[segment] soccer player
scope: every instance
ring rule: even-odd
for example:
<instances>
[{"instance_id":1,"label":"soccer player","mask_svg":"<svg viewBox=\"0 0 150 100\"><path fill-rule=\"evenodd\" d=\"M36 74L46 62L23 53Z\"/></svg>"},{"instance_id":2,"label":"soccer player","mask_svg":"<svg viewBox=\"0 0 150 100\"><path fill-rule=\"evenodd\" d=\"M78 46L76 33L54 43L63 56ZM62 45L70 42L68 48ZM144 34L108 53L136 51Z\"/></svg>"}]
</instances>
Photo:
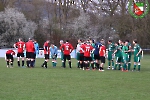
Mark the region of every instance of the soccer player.
<instances>
[{"instance_id":1,"label":"soccer player","mask_svg":"<svg viewBox=\"0 0 150 100\"><path fill-rule=\"evenodd\" d=\"M111 64L112 62L112 71L114 68L114 59L113 55L112 55L115 49L115 46L113 42L112 44L112 40L108 40L108 45L109 43L108 48L108 55L107 53L108 57L108 68L106 69L110 69Z\"/></svg>"},{"instance_id":2,"label":"soccer player","mask_svg":"<svg viewBox=\"0 0 150 100\"><path fill-rule=\"evenodd\" d=\"M96 69L99 69L100 61L99 63L100 58L99 51L100 46L102 46L101 42L99 40L96 44L95 42L94 51L94 57L95 61Z\"/></svg>"},{"instance_id":3,"label":"soccer player","mask_svg":"<svg viewBox=\"0 0 150 100\"><path fill-rule=\"evenodd\" d=\"M79 58L80 64L80 69L83 69L84 63L84 50L83 49L84 45L83 40L81 40L80 51L79 49L80 54Z\"/></svg>"},{"instance_id":4,"label":"soccer player","mask_svg":"<svg viewBox=\"0 0 150 100\"><path fill-rule=\"evenodd\" d=\"M105 60L106 52L106 48L104 44L104 40L102 38L101 43L101 45L99 49L99 54L101 63L99 69L99 71L104 71L103 66L104 68Z\"/></svg>"},{"instance_id":5,"label":"soccer player","mask_svg":"<svg viewBox=\"0 0 150 100\"><path fill-rule=\"evenodd\" d=\"M14 60L13 55L15 55L15 52L12 50L10 49L6 51L6 58L5 59L7 63L7 68L9 68L9 63L11 65L10 68L13 68L13 62Z\"/></svg>"},{"instance_id":6,"label":"soccer player","mask_svg":"<svg viewBox=\"0 0 150 100\"><path fill-rule=\"evenodd\" d=\"M80 59L79 61L80 54L80 50L81 46L80 48L81 44L81 39L78 39L78 43L76 49L76 54L77 64L77 68L80 68Z\"/></svg>"},{"instance_id":7,"label":"soccer player","mask_svg":"<svg viewBox=\"0 0 150 100\"><path fill-rule=\"evenodd\" d=\"M89 69L89 63L91 63L91 66L94 71L94 62L92 60L91 56L91 52L93 52L93 48L94 49L91 45L89 41L87 41L87 43L82 46L84 47L82 47L84 51L84 63L83 70L86 70L84 69L89 70L88 67Z\"/></svg>"},{"instance_id":8,"label":"soccer player","mask_svg":"<svg viewBox=\"0 0 150 100\"><path fill-rule=\"evenodd\" d=\"M115 68L115 71L118 65L118 70L121 70L122 66L123 59L122 54L122 41L120 39L119 41L115 43L116 49L113 54L113 57L115 54L116 58L116 62L114 70Z\"/></svg>"},{"instance_id":9,"label":"soccer player","mask_svg":"<svg viewBox=\"0 0 150 100\"><path fill-rule=\"evenodd\" d=\"M139 44L138 44L136 39L133 40L134 50L133 49L134 53L134 66L133 71L137 70L136 69L136 65L138 64L138 71L140 71L140 67L141 67L140 63L141 55L142 50Z\"/></svg>"},{"instance_id":10,"label":"soccer player","mask_svg":"<svg viewBox=\"0 0 150 100\"><path fill-rule=\"evenodd\" d=\"M35 49L34 44L31 38L30 37L28 42L26 42L26 51L27 65L28 68L33 68L34 66L34 57Z\"/></svg>"},{"instance_id":11,"label":"soccer player","mask_svg":"<svg viewBox=\"0 0 150 100\"><path fill-rule=\"evenodd\" d=\"M43 46L44 50L44 52L45 60L41 66L42 67L48 68L47 67L47 63L49 60L50 48L49 44L50 42L48 39L44 44Z\"/></svg>"},{"instance_id":12,"label":"soccer player","mask_svg":"<svg viewBox=\"0 0 150 100\"><path fill-rule=\"evenodd\" d=\"M123 45L122 50L123 62L123 71L129 71L127 70L128 58L128 45L127 47L128 43L129 42L124 42Z\"/></svg>"},{"instance_id":13,"label":"soccer player","mask_svg":"<svg viewBox=\"0 0 150 100\"><path fill-rule=\"evenodd\" d=\"M60 48L61 51L62 49L64 56L63 60L64 58L63 67L64 68L66 68L66 58L68 61L70 69L71 67L72 69L71 64L71 58L70 54L73 50L73 46L67 41L69 40L66 40L66 43L62 44Z\"/></svg>"},{"instance_id":14,"label":"soccer player","mask_svg":"<svg viewBox=\"0 0 150 100\"><path fill-rule=\"evenodd\" d=\"M39 45L36 40L32 41L34 42L35 51L34 56L34 61L33 65L35 68L35 60L37 56L39 53Z\"/></svg>"},{"instance_id":15,"label":"soccer player","mask_svg":"<svg viewBox=\"0 0 150 100\"><path fill-rule=\"evenodd\" d=\"M128 48L128 70L130 70L131 64L131 59L132 51L131 42L130 44L129 40L126 40L127 43L128 41L128 46L127 44Z\"/></svg>"},{"instance_id":16,"label":"soccer player","mask_svg":"<svg viewBox=\"0 0 150 100\"><path fill-rule=\"evenodd\" d=\"M52 60L52 66L55 67L56 67L57 63L57 60L56 62L58 52L57 51L57 47L53 44L51 44L50 51L51 56Z\"/></svg>"},{"instance_id":17,"label":"soccer player","mask_svg":"<svg viewBox=\"0 0 150 100\"><path fill-rule=\"evenodd\" d=\"M64 59L63 60L64 56L63 50L61 50L61 59L62 63L61 67L63 67ZM60 46L65 42L62 40L60 40Z\"/></svg>"},{"instance_id":18,"label":"soccer player","mask_svg":"<svg viewBox=\"0 0 150 100\"><path fill-rule=\"evenodd\" d=\"M14 44L14 48L16 48L18 52L17 51L17 56L18 60L17 58L18 62L18 67L20 67L20 56L22 59L22 67L24 67L24 54L25 46L25 42L22 41L22 38L19 38L19 42L18 42Z\"/></svg>"}]
</instances>

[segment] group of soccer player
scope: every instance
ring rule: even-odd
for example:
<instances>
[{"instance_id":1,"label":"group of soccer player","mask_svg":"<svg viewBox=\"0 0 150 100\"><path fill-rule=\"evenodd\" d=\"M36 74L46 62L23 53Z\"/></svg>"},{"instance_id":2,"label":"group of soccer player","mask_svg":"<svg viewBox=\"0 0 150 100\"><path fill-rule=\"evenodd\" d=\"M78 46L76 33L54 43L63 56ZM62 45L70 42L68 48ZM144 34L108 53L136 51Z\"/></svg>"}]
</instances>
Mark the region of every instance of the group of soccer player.
<instances>
[{"instance_id":1,"label":"group of soccer player","mask_svg":"<svg viewBox=\"0 0 150 100\"><path fill-rule=\"evenodd\" d=\"M133 43L133 48L131 47L131 43L127 40L123 41L119 40L118 42L114 43L113 44L112 40L108 40L108 47L106 51L105 43L104 39L102 39L99 41L96 42L92 39L90 38L87 40L78 39L78 41L77 48L76 48L78 64L77 67L84 70L91 70L89 69L95 70L104 71L104 66L106 57L108 60L108 67L107 69L117 70L126 71L130 71L131 67L131 56L133 51L134 57L134 66L133 71L137 70L136 69L136 65L138 65L138 71L140 71L140 62L142 49L141 48L137 42L137 40L136 39L132 41ZM18 67L25 67L25 55L26 57L26 66L29 68L33 68L35 67L35 63L36 55L40 54L39 53L39 46L36 40L29 38L29 41L25 43L25 41L24 43L20 37L18 42L14 44L14 48L18 49L17 50L17 61ZM56 62L57 54L57 47L53 44L52 43L50 47L50 42L48 39L43 45L45 60L41 66L41 67L46 68L47 68L47 64L49 60L50 52L51 54L52 62L52 66L55 67L56 67L57 61ZM72 45L71 45L67 39L65 43L63 40L60 40L60 46L61 54L62 66L60 67L66 68L66 60L68 60L69 68L72 68L71 60L71 56L70 54L74 49ZM8 68L10 64L12 68L13 66L13 55L15 55L15 53L13 50L10 50L6 51L6 57L7 66ZM20 58L22 58L22 66L20 63Z\"/></svg>"},{"instance_id":2,"label":"group of soccer player","mask_svg":"<svg viewBox=\"0 0 150 100\"><path fill-rule=\"evenodd\" d=\"M117 70L126 71L130 71L131 69L131 56L133 51L134 59L134 66L132 70L133 71L137 70L136 69L137 64L138 66L138 71L140 71L140 62L142 49L141 48L137 42L137 40L136 39L132 41L133 43L133 49L131 46L131 42L130 44L129 40L122 41L120 40L115 43L112 42L112 40L108 40L108 47L106 51L105 42L103 39L97 42L93 41L95 40L90 39L86 41L80 39L78 40L77 49L77 58L78 62L77 67L84 70L86 69L87 70L93 69L93 70L97 69L100 71L104 71L104 66L106 57L108 60L108 67L107 69Z\"/></svg>"}]
</instances>

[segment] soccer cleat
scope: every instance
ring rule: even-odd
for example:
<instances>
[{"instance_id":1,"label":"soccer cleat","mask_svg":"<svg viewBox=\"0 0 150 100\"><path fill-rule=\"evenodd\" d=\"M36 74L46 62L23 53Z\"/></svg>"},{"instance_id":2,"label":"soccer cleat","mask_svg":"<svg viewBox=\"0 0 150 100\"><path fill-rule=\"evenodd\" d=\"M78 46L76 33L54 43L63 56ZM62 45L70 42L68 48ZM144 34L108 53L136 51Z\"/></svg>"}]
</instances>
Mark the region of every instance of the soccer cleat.
<instances>
[{"instance_id":1,"label":"soccer cleat","mask_svg":"<svg viewBox=\"0 0 150 100\"><path fill-rule=\"evenodd\" d=\"M8 64L7 67L8 68L9 68Z\"/></svg>"},{"instance_id":2,"label":"soccer cleat","mask_svg":"<svg viewBox=\"0 0 150 100\"><path fill-rule=\"evenodd\" d=\"M85 70L84 67L83 70Z\"/></svg>"},{"instance_id":3,"label":"soccer cleat","mask_svg":"<svg viewBox=\"0 0 150 100\"><path fill-rule=\"evenodd\" d=\"M113 70L114 70L113 66L112 69Z\"/></svg>"},{"instance_id":4,"label":"soccer cleat","mask_svg":"<svg viewBox=\"0 0 150 100\"><path fill-rule=\"evenodd\" d=\"M103 72L105 70L100 70L98 71Z\"/></svg>"}]
</instances>

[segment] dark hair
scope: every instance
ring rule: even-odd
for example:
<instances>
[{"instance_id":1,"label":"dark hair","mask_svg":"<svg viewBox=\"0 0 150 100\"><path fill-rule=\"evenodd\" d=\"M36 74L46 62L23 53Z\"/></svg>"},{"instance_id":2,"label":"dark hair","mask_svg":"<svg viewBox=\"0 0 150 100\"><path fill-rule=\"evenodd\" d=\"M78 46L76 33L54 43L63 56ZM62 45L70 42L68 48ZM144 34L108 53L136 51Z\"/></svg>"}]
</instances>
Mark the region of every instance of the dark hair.
<instances>
[{"instance_id":1,"label":"dark hair","mask_svg":"<svg viewBox=\"0 0 150 100\"><path fill-rule=\"evenodd\" d=\"M129 40L125 40L125 42L129 42Z\"/></svg>"},{"instance_id":2,"label":"dark hair","mask_svg":"<svg viewBox=\"0 0 150 100\"><path fill-rule=\"evenodd\" d=\"M132 40L136 43L137 43L137 39Z\"/></svg>"},{"instance_id":3,"label":"dark hair","mask_svg":"<svg viewBox=\"0 0 150 100\"><path fill-rule=\"evenodd\" d=\"M66 42L69 42L69 40L66 40Z\"/></svg>"},{"instance_id":4,"label":"dark hair","mask_svg":"<svg viewBox=\"0 0 150 100\"><path fill-rule=\"evenodd\" d=\"M112 40L109 40L107 41L112 43Z\"/></svg>"}]
</instances>

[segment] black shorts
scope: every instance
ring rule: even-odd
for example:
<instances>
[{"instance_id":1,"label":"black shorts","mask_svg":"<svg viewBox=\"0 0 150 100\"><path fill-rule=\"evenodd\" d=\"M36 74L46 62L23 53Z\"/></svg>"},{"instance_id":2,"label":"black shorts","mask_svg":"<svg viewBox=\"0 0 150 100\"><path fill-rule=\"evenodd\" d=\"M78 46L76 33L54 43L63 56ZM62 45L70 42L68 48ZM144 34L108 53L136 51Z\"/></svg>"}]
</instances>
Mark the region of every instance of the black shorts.
<instances>
[{"instance_id":1,"label":"black shorts","mask_svg":"<svg viewBox=\"0 0 150 100\"><path fill-rule=\"evenodd\" d=\"M80 61L84 61L84 53L80 53L79 59Z\"/></svg>"},{"instance_id":2,"label":"black shorts","mask_svg":"<svg viewBox=\"0 0 150 100\"><path fill-rule=\"evenodd\" d=\"M17 53L17 57L24 57L24 53Z\"/></svg>"},{"instance_id":3,"label":"black shorts","mask_svg":"<svg viewBox=\"0 0 150 100\"><path fill-rule=\"evenodd\" d=\"M94 53L94 59L96 60L100 60L100 56L99 55L95 55Z\"/></svg>"},{"instance_id":4,"label":"black shorts","mask_svg":"<svg viewBox=\"0 0 150 100\"><path fill-rule=\"evenodd\" d=\"M49 54L44 54L45 58L45 59L49 59Z\"/></svg>"},{"instance_id":5,"label":"black shorts","mask_svg":"<svg viewBox=\"0 0 150 100\"><path fill-rule=\"evenodd\" d=\"M104 56L100 56L101 63L105 63L105 57Z\"/></svg>"},{"instance_id":6,"label":"black shorts","mask_svg":"<svg viewBox=\"0 0 150 100\"><path fill-rule=\"evenodd\" d=\"M64 55L64 61L66 61L66 59L69 60L71 60L71 56L69 55Z\"/></svg>"},{"instance_id":7,"label":"black shorts","mask_svg":"<svg viewBox=\"0 0 150 100\"><path fill-rule=\"evenodd\" d=\"M92 61L92 58L90 57L84 57L84 61Z\"/></svg>"},{"instance_id":8,"label":"black shorts","mask_svg":"<svg viewBox=\"0 0 150 100\"><path fill-rule=\"evenodd\" d=\"M13 56L10 54L6 54L6 59L10 59L9 60L11 59L11 61L14 61Z\"/></svg>"},{"instance_id":9,"label":"black shorts","mask_svg":"<svg viewBox=\"0 0 150 100\"><path fill-rule=\"evenodd\" d=\"M26 58L29 58L34 59L34 53L32 52L26 52Z\"/></svg>"}]
</instances>

